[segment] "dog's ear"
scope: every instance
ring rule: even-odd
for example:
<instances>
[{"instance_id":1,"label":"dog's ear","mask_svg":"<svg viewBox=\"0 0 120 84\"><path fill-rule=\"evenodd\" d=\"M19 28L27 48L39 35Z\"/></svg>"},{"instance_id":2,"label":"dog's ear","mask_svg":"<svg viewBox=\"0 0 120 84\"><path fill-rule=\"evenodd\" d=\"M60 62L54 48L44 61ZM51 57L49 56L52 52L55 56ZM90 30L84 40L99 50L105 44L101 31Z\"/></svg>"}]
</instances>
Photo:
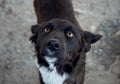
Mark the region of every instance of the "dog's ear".
<instances>
[{"instance_id":1,"label":"dog's ear","mask_svg":"<svg viewBox=\"0 0 120 84\"><path fill-rule=\"evenodd\" d=\"M33 34L30 38L29 40L33 43L35 44L37 39L37 34L39 30L39 25L32 25L31 27L31 31Z\"/></svg>"},{"instance_id":2,"label":"dog's ear","mask_svg":"<svg viewBox=\"0 0 120 84\"><path fill-rule=\"evenodd\" d=\"M98 41L102 36L98 34L94 34L86 31L84 33L86 41L91 44L92 44Z\"/></svg>"},{"instance_id":3,"label":"dog's ear","mask_svg":"<svg viewBox=\"0 0 120 84\"><path fill-rule=\"evenodd\" d=\"M94 34L90 32L86 31L84 31L84 35L85 41L84 48L85 52L89 51L91 47L91 43L92 44L96 42L101 39L102 36L98 34Z\"/></svg>"},{"instance_id":4,"label":"dog's ear","mask_svg":"<svg viewBox=\"0 0 120 84\"><path fill-rule=\"evenodd\" d=\"M39 30L39 25L32 25L31 27L31 31L33 34L37 34L37 33Z\"/></svg>"}]
</instances>

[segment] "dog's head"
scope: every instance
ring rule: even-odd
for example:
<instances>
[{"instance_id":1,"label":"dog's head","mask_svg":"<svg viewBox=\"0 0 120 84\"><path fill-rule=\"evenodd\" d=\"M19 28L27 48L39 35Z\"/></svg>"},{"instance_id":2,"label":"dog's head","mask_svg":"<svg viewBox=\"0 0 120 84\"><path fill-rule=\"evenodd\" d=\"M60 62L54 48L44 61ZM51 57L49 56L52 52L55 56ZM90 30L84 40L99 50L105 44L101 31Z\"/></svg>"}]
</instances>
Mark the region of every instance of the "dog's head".
<instances>
[{"instance_id":1,"label":"dog's head","mask_svg":"<svg viewBox=\"0 0 120 84\"><path fill-rule=\"evenodd\" d=\"M70 22L66 20L55 19L50 21L49 21L39 25L36 25L32 26L31 30L33 34L30 39L35 45L35 48L38 56L38 60L39 60L41 64L41 62L45 62L47 66L47 62L45 58L46 57L53 58L57 58L57 60L58 64L62 64L62 65L67 67L68 68L72 68L73 64L75 60L78 56L82 49L83 50L86 52L90 50L91 44L96 42L97 41L101 38L101 35L96 35L89 32L84 31L79 28ZM67 71L66 68L65 70Z\"/></svg>"}]
</instances>

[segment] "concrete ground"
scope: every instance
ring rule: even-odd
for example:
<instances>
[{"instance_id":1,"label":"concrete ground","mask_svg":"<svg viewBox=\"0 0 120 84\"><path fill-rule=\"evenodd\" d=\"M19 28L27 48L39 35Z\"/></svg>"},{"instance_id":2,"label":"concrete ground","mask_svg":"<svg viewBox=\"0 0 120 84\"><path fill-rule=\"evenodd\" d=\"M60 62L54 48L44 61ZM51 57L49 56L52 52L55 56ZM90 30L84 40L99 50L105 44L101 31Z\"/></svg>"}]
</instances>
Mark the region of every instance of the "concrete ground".
<instances>
[{"instance_id":1,"label":"concrete ground","mask_svg":"<svg viewBox=\"0 0 120 84\"><path fill-rule=\"evenodd\" d=\"M73 3L76 16L81 26L84 30L90 31L94 33L98 33L102 35L103 35L103 37L100 41L95 44L92 45L92 49L91 50L87 55L87 59L86 64L87 64L86 69L85 84L120 84L120 0L73 0ZM0 84L39 84L39 80L35 64L34 63L32 57L34 55L34 51L33 47L29 41L29 38L31 34L30 27L31 25L36 23L36 17L34 13L33 2L33 0L0 0Z\"/></svg>"}]
</instances>

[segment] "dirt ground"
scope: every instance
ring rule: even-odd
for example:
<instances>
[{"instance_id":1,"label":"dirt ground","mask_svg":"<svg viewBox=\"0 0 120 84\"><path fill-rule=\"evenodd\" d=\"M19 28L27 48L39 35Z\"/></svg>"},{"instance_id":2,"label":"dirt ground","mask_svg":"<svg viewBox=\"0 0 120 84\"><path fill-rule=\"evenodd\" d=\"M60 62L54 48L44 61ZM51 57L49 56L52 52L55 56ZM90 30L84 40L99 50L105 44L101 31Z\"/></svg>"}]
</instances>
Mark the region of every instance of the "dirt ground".
<instances>
[{"instance_id":1,"label":"dirt ground","mask_svg":"<svg viewBox=\"0 0 120 84\"><path fill-rule=\"evenodd\" d=\"M87 56L86 65L87 63L86 69L85 84L120 84L120 0L73 0L73 3L76 16L81 26L84 30L90 31L94 33L98 33L102 35L103 35L103 37L100 41L95 44L92 45L92 49L88 54L87 52ZM33 45L29 42L29 38L31 34L30 27L31 25L36 23L36 17L34 13L33 2L33 0L0 0L0 84L39 84L37 70L32 57L34 54L34 50Z\"/></svg>"}]
</instances>

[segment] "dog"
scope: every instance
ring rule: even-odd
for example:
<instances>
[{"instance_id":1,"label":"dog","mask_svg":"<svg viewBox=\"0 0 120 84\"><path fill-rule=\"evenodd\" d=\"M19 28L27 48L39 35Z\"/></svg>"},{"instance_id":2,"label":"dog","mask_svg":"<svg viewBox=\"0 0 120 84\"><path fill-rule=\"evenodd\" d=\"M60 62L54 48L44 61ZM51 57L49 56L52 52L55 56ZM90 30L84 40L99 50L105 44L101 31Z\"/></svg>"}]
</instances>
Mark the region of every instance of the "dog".
<instances>
[{"instance_id":1,"label":"dog","mask_svg":"<svg viewBox=\"0 0 120 84\"><path fill-rule=\"evenodd\" d=\"M94 34L87 31L84 31L80 26L75 17L71 0L34 0L34 5L35 11L37 18L37 24L32 26L31 29L32 34L33 34L30 38L31 42L34 44L36 53L36 64L39 71L40 77L40 84L82 84L84 83L85 69L85 65L86 55L85 55L90 49L92 44L98 41L102 36L98 34Z\"/></svg>"}]
</instances>

